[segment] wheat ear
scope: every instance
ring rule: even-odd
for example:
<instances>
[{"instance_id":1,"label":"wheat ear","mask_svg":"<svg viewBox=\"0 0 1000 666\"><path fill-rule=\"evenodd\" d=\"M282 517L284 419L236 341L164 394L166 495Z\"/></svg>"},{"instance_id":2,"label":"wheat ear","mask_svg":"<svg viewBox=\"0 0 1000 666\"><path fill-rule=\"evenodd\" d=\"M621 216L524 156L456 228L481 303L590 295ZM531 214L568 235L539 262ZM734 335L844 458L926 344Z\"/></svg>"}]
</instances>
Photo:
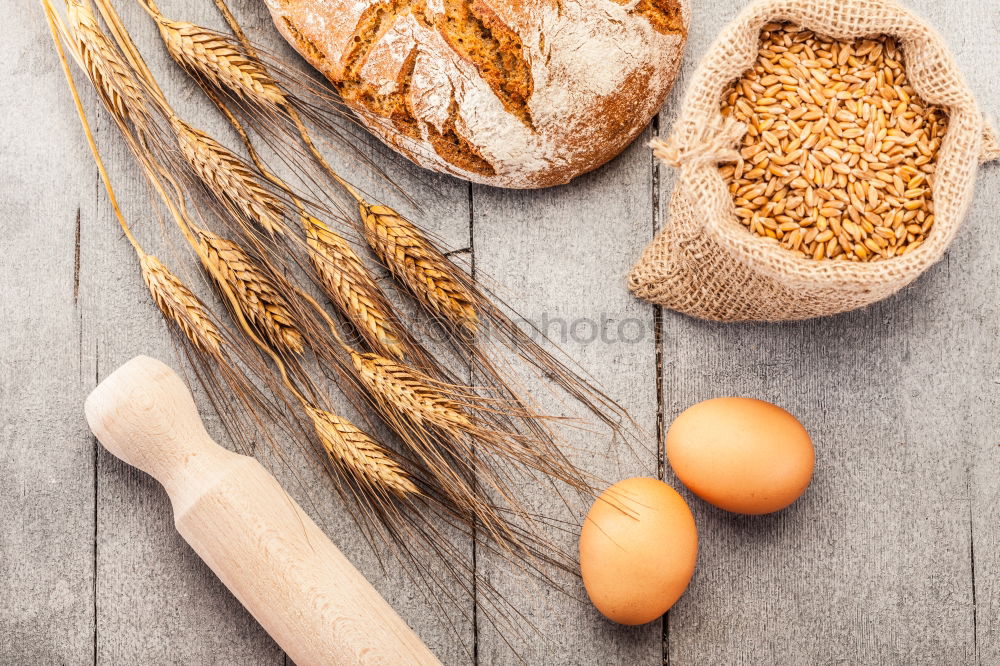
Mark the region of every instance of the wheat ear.
<instances>
[{"instance_id":1,"label":"wheat ear","mask_svg":"<svg viewBox=\"0 0 1000 666\"><path fill-rule=\"evenodd\" d=\"M305 236L308 255L319 283L328 297L345 317L350 320L372 349L398 359L405 357L404 345L398 332L400 325L392 313L392 307L367 268L347 241L321 221L307 212L305 206L293 193L286 183L268 170L260 158L241 122L212 91L206 89L206 94L214 101L241 138L249 154L251 161L265 178L281 190L287 192L297 209Z\"/></svg>"},{"instance_id":2,"label":"wheat ear","mask_svg":"<svg viewBox=\"0 0 1000 666\"><path fill-rule=\"evenodd\" d=\"M304 351L303 337L295 322L287 301L273 282L236 243L218 236L204 229L197 229L199 255L209 272L215 279L224 281L248 320L278 348L300 354Z\"/></svg>"},{"instance_id":3,"label":"wheat ear","mask_svg":"<svg viewBox=\"0 0 1000 666\"><path fill-rule=\"evenodd\" d=\"M373 349L397 359L403 358L404 352L397 330L397 324L389 309L386 299L367 268L345 239L316 218L303 214L302 223L305 231L311 263L326 294L335 305L351 322Z\"/></svg>"},{"instance_id":4,"label":"wheat ear","mask_svg":"<svg viewBox=\"0 0 1000 666\"><path fill-rule=\"evenodd\" d=\"M207 134L174 117L171 121L181 152L202 181L250 219L256 222L266 231L272 234L282 233L284 227L283 219L285 209L280 200L270 192L242 160Z\"/></svg>"},{"instance_id":5,"label":"wheat ear","mask_svg":"<svg viewBox=\"0 0 1000 666\"><path fill-rule=\"evenodd\" d=\"M364 354L353 352L350 356L357 375L368 391L380 401L404 413L419 422L438 427L450 432L467 431L474 426L459 404L434 387L431 381L412 370L380 355L369 353Z\"/></svg>"},{"instance_id":6,"label":"wheat ear","mask_svg":"<svg viewBox=\"0 0 1000 666\"><path fill-rule=\"evenodd\" d=\"M148 116L145 97L140 86L133 76L129 67L113 44L100 28L91 7L81 0L68 0L66 4L69 25L73 39L73 48L84 70L94 85L107 99L114 113L124 120L131 117L134 123L141 124Z\"/></svg>"},{"instance_id":7,"label":"wheat ear","mask_svg":"<svg viewBox=\"0 0 1000 666\"><path fill-rule=\"evenodd\" d=\"M143 3L159 27L163 41L173 58L185 68L201 75L220 88L230 90L262 106L279 108L292 117L311 151L330 172L334 179L358 199L368 241L376 253L398 279L402 280L430 310L463 329L474 334L479 326L473 295L454 277L454 269L447 261L410 222L388 207L368 205L358 194L357 190L333 172L312 143L293 106L288 103L288 98L260 62L246 53L242 47L223 36L190 23L174 22L163 17L150 0Z\"/></svg>"},{"instance_id":8,"label":"wheat ear","mask_svg":"<svg viewBox=\"0 0 1000 666\"><path fill-rule=\"evenodd\" d=\"M454 276L454 269L443 255L431 245L420 231L410 222L387 206L370 205L363 201L359 205L367 242L379 258L396 277L400 280L433 312L471 333L475 333L479 326L474 297Z\"/></svg>"},{"instance_id":9,"label":"wheat ear","mask_svg":"<svg viewBox=\"0 0 1000 666\"><path fill-rule=\"evenodd\" d=\"M357 476L359 480L374 488L386 488L399 497L404 497L420 492L409 477L385 449L347 420L330 412L307 405L306 410L314 424L316 432L324 448L337 462Z\"/></svg>"},{"instance_id":10,"label":"wheat ear","mask_svg":"<svg viewBox=\"0 0 1000 666\"><path fill-rule=\"evenodd\" d=\"M217 358L221 358L222 336L203 302L174 274L156 257L145 252L133 234L123 215L95 141L60 41L60 31L65 34L65 27L58 19L48 2L43 2L54 44L89 147L108 196L115 217L139 259L141 275L155 303L167 319L174 322L197 350ZM95 44L103 44L111 55L103 58L102 62L117 61L117 54L98 27L90 8L74 1L67 6L74 29L90 36L85 38L79 36L75 43L82 52L96 50ZM124 106L114 107L116 98L111 95L113 90L101 83L105 68L94 64L98 60L78 54L80 60L93 84L105 93L105 100L115 113L128 113ZM111 68L122 73L121 81L132 81L123 68ZM142 97L137 93L135 99L142 103Z\"/></svg>"},{"instance_id":11,"label":"wheat ear","mask_svg":"<svg viewBox=\"0 0 1000 666\"><path fill-rule=\"evenodd\" d=\"M284 106L287 101L285 94L260 63L246 55L239 46L224 36L191 23L172 21L161 15L151 3L145 3L147 9L156 21L163 41L169 53L182 67L206 78L221 88L232 90L243 97L277 107Z\"/></svg>"},{"instance_id":12,"label":"wheat ear","mask_svg":"<svg viewBox=\"0 0 1000 666\"><path fill-rule=\"evenodd\" d=\"M203 303L186 287L181 280L168 269L154 255L144 254L139 258L142 277L156 304L164 315L170 320L174 322L197 349L218 358L221 353L222 336L209 315Z\"/></svg>"},{"instance_id":13,"label":"wheat ear","mask_svg":"<svg viewBox=\"0 0 1000 666\"><path fill-rule=\"evenodd\" d=\"M373 490L381 489L402 498L420 492L408 475L387 450L347 420L312 405L289 376L285 360L259 338L253 329L259 330L275 345L299 353L303 350L301 333L294 324L286 301L277 291L277 287L239 246L206 230L196 228L180 216L182 229L190 229L197 238L197 251L210 274L222 283L222 290L230 302L235 304L234 315L243 330L276 364L282 382L300 403L313 424L317 436L325 451L337 462L340 469ZM181 216L180 211L170 203L171 212ZM163 196L163 187L156 187Z\"/></svg>"}]
</instances>

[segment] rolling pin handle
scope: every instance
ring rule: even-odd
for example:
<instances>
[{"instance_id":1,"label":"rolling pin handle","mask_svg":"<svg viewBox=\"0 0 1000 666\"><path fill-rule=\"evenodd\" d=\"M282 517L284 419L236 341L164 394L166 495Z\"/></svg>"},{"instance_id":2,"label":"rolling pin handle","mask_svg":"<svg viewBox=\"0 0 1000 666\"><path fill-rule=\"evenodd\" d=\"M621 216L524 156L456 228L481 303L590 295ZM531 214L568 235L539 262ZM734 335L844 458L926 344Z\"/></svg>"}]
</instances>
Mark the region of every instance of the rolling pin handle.
<instances>
[{"instance_id":1,"label":"rolling pin handle","mask_svg":"<svg viewBox=\"0 0 1000 666\"><path fill-rule=\"evenodd\" d=\"M178 375L168 365L147 356L137 356L117 369L96 387L85 402L85 414L91 429L104 446L117 457L157 479L174 498L175 490L209 474L217 474L219 469L241 457L218 446L206 432L190 392Z\"/></svg>"}]
</instances>

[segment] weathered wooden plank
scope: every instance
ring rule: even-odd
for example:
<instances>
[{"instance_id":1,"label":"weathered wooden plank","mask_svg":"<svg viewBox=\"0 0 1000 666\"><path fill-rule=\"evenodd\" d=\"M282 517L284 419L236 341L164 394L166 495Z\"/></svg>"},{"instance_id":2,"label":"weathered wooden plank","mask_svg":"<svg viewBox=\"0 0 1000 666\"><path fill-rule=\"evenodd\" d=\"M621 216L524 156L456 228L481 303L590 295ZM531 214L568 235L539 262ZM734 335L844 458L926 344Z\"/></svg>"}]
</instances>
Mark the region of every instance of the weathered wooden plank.
<instances>
[{"instance_id":1,"label":"weathered wooden plank","mask_svg":"<svg viewBox=\"0 0 1000 666\"><path fill-rule=\"evenodd\" d=\"M584 367L648 429L647 450L639 453L638 460L621 450L614 451L605 432L565 432L572 458L585 469L610 480L656 473L656 382L652 308L629 297L623 283L630 263L650 235L652 220L652 185L647 133L619 159L565 187L523 193L476 186L473 199L476 270L505 286L504 297ZM538 632L527 631L527 640L502 635L483 617L478 626L479 663L512 663L515 657L504 639L510 639L526 663L661 663L660 622L629 630L612 626L587 602L570 599L525 576L494 556L480 552L477 567ZM560 515L560 502L536 484L521 488L529 505L549 515ZM558 414L575 413L545 391L536 391L541 409ZM568 552L576 552L577 531L572 529L566 534L551 535ZM580 580L561 577L569 590L587 599ZM588 507L578 504L574 507L585 512Z\"/></svg>"},{"instance_id":2,"label":"weathered wooden plank","mask_svg":"<svg viewBox=\"0 0 1000 666\"><path fill-rule=\"evenodd\" d=\"M468 619L452 630L439 615L428 612L428 601L396 570L382 571L379 558L385 553L373 553L348 513L355 507L344 506L333 494L328 481L308 456L296 451L286 451L286 459L282 461L262 450L261 456L290 491L331 534L350 559L363 571L446 663L458 663L466 660L472 649L472 627ZM446 178L432 177L399 159L387 160L385 155L394 154L372 142L361 144L361 149L372 153L376 161L392 172L391 177L420 201L441 202L423 211L422 218L430 222L429 228L452 248L460 249L468 245L468 206L467 185ZM231 146L237 145L216 116L205 112L198 95L189 94L191 87L184 77L177 74L164 58L158 41L141 15L128 11L139 41L157 73L163 73L168 93L191 121L214 134ZM220 650L207 638L211 627L203 622L203 607L220 604L227 607L231 601L226 592L213 590L210 600L195 600L195 608L179 609L174 622L179 625L194 624L205 629L186 650L204 660L213 660ZM265 14L258 12L249 14L245 25L254 37L265 44L269 50L291 56L290 50L280 41ZM164 8L173 17L219 28L225 27L208 4L185 3L189 6ZM265 638L263 649L255 638L260 629L253 627L219 627L250 656L261 650L261 660L271 649ZM367 170L354 168L351 178L363 177L361 186L376 197L383 196L390 200L400 197ZM151 655L154 645L136 645L136 637L130 635L109 641L115 655ZM109 568L109 576L125 579L124 586L149 585L148 576L131 576L125 571ZM173 575L188 577L190 573L171 574L172 567L164 567L158 585L163 588L184 583L168 580ZM345 173L350 173L353 156L333 156L334 161L346 165ZM132 497L108 499L115 507L132 502ZM149 623L167 631L171 625L151 618ZM159 326L155 312L141 326ZM145 604L143 612L160 614L155 604ZM230 623L244 622L243 613L235 612ZM136 286L136 299L146 298L140 286ZM471 619L472 604L470 599L464 615ZM127 198L138 199L135 189L130 189ZM456 195L442 196L442 191L450 188ZM203 567L197 564L185 566L196 571ZM109 619L109 626L117 624L121 618ZM122 245L121 251L123 260L128 254ZM119 152L115 158L127 159Z\"/></svg>"},{"instance_id":3,"label":"weathered wooden plank","mask_svg":"<svg viewBox=\"0 0 1000 666\"><path fill-rule=\"evenodd\" d=\"M716 510L687 493L696 514L701 540L699 567L690 591L669 615L667 641L671 663L971 663L975 660L977 625L982 664L996 651L995 546L995 444L997 391L992 370L982 367L997 327L995 297L981 288L996 274L995 262L975 228L993 222L982 219L998 202L983 185L972 216L946 260L901 295L866 310L826 320L777 326L709 324L665 312L663 342L666 423L693 402L720 395L746 395L774 401L798 415L813 434L817 449L816 480L801 502L770 518L741 518ZM987 19L977 3L912 3L932 19L954 48L966 71L983 74L977 89L987 110L996 96L986 97L986 64L996 59L995 40L975 39ZM713 21L695 25L686 70L690 72L720 26L735 14L738 3L713 3ZM972 533L979 559L973 572L970 554Z\"/></svg>"},{"instance_id":4,"label":"weathered wooden plank","mask_svg":"<svg viewBox=\"0 0 1000 666\"><path fill-rule=\"evenodd\" d=\"M236 663L272 665L284 663L283 653L175 531L170 501L157 482L99 448L98 456L96 557L97 663ZM175 353L166 324L141 281L135 254L120 234L101 185L95 184L99 206L84 213L81 238L81 300L84 309L81 354L97 363L97 382L136 354L155 356L180 369L184 366ZM204 295L194 261L171 226L160 226L138 170L106 115L90 104L103 154L125 212L142 244ZM115 3L161 83L188 121L213 133L222 123L192 94L191 85L166 57L150 20L135 3ZM210 16L211 4L187 2L194 20ZM199 407L207 417L210 412L204 396L198 396ZM168 229L169 242L164 241L162 229Z\"/></svg>"},{"instance_id":5,"label":"weathered wooden plank","mask_svg":"<svg viewBox=\"0 0 1000 666\"><path fill-rule=\"evenodd\" d=\"M78 354L80 328L76 272L79 211L92 206L94 175L66 92L62 70L49 47L48 29L40 9L7 2L0 9L0 77L4 82L0 95L7 121L0 125L4 177L0 178L0 214L5 224L0 240L0 457L0 599L0 663L90 664L94 650L93 563L94 503L94 447L79 409L93 375L93 361Z\"/></svg>"},{"instance_id":6,"label":"weathered wooden plank","mask_svg":"<svg viewBox=\"0 0 1000 666\"><path fill-rule=\"evenodd\" d=\"M994 231L997 224L996 212L1000 203L1000 173L995 163L983 168L965 227L951 251L944 270L945 286L934 289L947 306L941 317L956 317L960 331L942 336L957 367L945 376L954 378L946 382L931 378L943 392L950 393L953 413L934 429L957 446L966 446L969 468L970 577L975 605L973 619L978 664L1000 663L1000 492L1000 364L1000 303L994 286L1000 282L1000 238ZM1000 114L1000 94L996 86L996 64L1000 55L1000 6L964 2L949 11L933 2L921 2L920 7L933 18L951 46L984 113L995 121Z\"/></svg>"},{"instance_id":7,"label":"weathered wooden plank","mask_svg":"<svg viewBox=\"0 0 1000 666\"><path fill-rule=\"evenodd\" d=\"M730 517L691 498L701 530L701 557L694 585L669 616L665 646L672 663L827 662L973 663L1000 662L1000 517L997 512L997 337L1000 319L995 295L997 242L989 230L997 202L995 166L981 181L969 221L946 260L903 295L863 312L818 322L780 326L728 326L698 323L666 312L663 337L666 419L703 397L735 392L775 400L800 415L815 434L819 453L816 483L800 504L778 516L753 520ZM281 663L280 652L174 533L165 496L155 483L100 452L97 468L97 598L94 591L94 445L78 412L92 382L135 353L154 353L175 364L162 321L151 304L99 190L54 59L27 50L47 39L41 17L29 22L11 9L0 25L19 26L4 40L9 118L0 133L5 159L0 205L13 221L0 243L0 310L6 323L0 371L2 466L11 473L0 501L0 563L3 597L15 600L0 610L0 662L85 663L96 657L101 662ZM535 320L580 317L639 318L650 331L650 310L626 297L621 280L650 232L648 152L634 146L625 158L565 189L522 193L475 188L478 268L509 286L517 307ZM590 608L545 591L480 553L479 566L543 632L520 651L529 663L659 663L659 628L627 630L608 625ZM447 664L468 662L469 625L451 633L399 574L385 574L325 482L304 459L293 458L290 470L271 460L273 470ZM1000 10L964 0L946 5L925 0L911 3L936 21L987 110L996 114L995 69ZM656 411L651 340L636 345L564 343L651 428ZM423 218L456 249L469 245L466 185L417 170L389 151L370 144L379 161L421 201L431 203ZM145 238L159 235L137 181L107 122L99 124L117 184ZM696 8L685 74L742 2L716 0ZM480 615L479 660L507 664L513 655ZM122 3L157 71L170 71L147 20ZM170 15L220 24L207 3L189 0L163 5ZM281 50L260 2L236 3L252 28ZM175 74L170 87L186 109L202 108L193 92ZM640 472L599 460L587 466L613 479ZM684 84L682 80L660 118L666 132ZM221 129L212 114L191 114L205 128ZM573 441L601 451L606 443L578 435ZM36 221L46 221L47 245L37 245ZM51 449L62 452L41 469L36 457ZM78 264L75 249L77 206L82 230ZM371 174L358 173L367 189L379 190ZM663 173L662 202L672 178ZM73 309L77 271L80 309Z\"/></svg>"},{"instance_id":8,"label":"weathered wooden plank","mask_svg":"<svg viewBox=\"0 0 1000 666\"><path fill-rule=\"evenodd\" d=\"M973 323L976 333L971 342L963 371L969 380L964 382L965 405L970 411L963 439L970 444L970 499L971 575L974 585L975 614L973 620L979 664L1000 663L1000 531L1000 480L996 471L1000 468L1000 438L998 434L1000 407L1000 345L1000 308L993 290L982 290L978 285L997 285L1000 274L996 259L1000 253L995 234L983 233L986 242L981 244L969 236L978 234L974 231L966 234L965 247L969 258L975 261L974 267L962 282L967 296L961 300L969 307L964 316ZM978 191L984 200L976 206L969 220L974 229L985 230L996 224L995 210L998 203L995 193L1000 187L995 166L981 183Z\"/></svg>"},{"instance_id":9,"label":"weathered wooden plank","mask_svg":"<svg viewBox=\"0 0 1000 666\"><path fill-rule=\"evenodd\" d=\"M455 592L457 599L449 620L435 608L435 594L403 572L394 559L393 551L384 544L372 548L360 532L352 516L359 508L343 502L336 496L330 481L310 458L298 451L289 451L286 465L272 458L265 463L333 539L342 550L444 664L469 663L474 649L473 602L470 596ZM334 166L373 201L382 201L409 216L437 239L445 250L462 253L470 247L469 187L467 183L420 169L375 139L364 130L345 119L343 129L354 137L353 145L385 175L360 163L358 154L338 150L335 142L324 153ZM250 0L232 4L252 40L284 58L308 70L309 66L286 44L274 28L269 15L261 2ZM420 315L408 297L399 293L392 279L381 270L381 283L407 313ZM440 563L427 562L421 574L444 581L446 575ZM352 419L354 412L347 404L339 404L340 410ZM471 546L469 542L465 567L471 567ZM383 441L392 441L384 428L379 434ZM407 201L402 192L407 193L419 206ZM455 544L462 544L463 540L455 535Z\"/></svg>"}]
</instances>

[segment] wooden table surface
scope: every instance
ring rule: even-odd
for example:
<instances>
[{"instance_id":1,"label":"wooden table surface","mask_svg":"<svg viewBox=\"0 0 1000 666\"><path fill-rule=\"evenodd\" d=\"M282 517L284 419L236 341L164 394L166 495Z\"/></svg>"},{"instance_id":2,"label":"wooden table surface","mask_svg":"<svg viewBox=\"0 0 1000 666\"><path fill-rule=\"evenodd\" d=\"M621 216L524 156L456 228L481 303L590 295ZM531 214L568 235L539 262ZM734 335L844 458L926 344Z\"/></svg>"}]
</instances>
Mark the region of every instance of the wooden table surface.
<instances>
[{"instance_id":1,"label":"wooden table surface","mask_svg":"<svg viewBox=\"0 0 1000 666\"><path fill-rule=\"evenodd\" d=\"M719 395L748 395L776 402L800 417L815 438L816 476L805 497L783 513L761 518L738 517L713 509L682 489L696 516L700 535L698 569L689 590L664 620L633 629L607 624L591 607L533 584L481 553L476 564L537 629L517 650L531 664L999 664L1000 660L1000 273L1000 174L994 165L983 169L966 223L944 260L899 295L857 313L789 325L726 325L695 321L633 299L625 288L625 274L663 220L672 176L654 165L645 141L668 130L687 78L719 29L746 3L742 0L696 0L683 75L655 124L617 160L568 186L533 192L501 191L426 173L370 141L365 148L427 208L424 220L456 250L472 254L478 271L506 285L518 310L534 321L588 321L561 343L651 432L696 401ZM176 534L163 489L103 451L81 416L84 397L112 369L140 352L178 363L167 329L139 279L135 258L117 229L84 142L38 4L25 0L0 3L0 109L0 220L0 664L283 664L286 657ZM386 573L311 466L266 462L445 663L513 663L514 653L469 602L464 621L449 631L425 599L391 571ZM1000 116L1000 3L971 0L908 0L944 34L986 113ZM196 123L223 135L221 121L206 109L191 85L168 64L149 21L130 0L116 2L169 93ZM111 126L85 90L97 134L127 213L147 240L160 234L147 197ZM681 488L657 459L655 437L645 460L614 466L604 457L581 453L580 460L595 472L614 477L657 473ZM259 0L241 0L235 4L255 40L283 49ZM176 18L222 27L210 0L167 0L162 10ZM593 452L608 444L578 434L574 444Z\"/></svg>"}]
</instances>

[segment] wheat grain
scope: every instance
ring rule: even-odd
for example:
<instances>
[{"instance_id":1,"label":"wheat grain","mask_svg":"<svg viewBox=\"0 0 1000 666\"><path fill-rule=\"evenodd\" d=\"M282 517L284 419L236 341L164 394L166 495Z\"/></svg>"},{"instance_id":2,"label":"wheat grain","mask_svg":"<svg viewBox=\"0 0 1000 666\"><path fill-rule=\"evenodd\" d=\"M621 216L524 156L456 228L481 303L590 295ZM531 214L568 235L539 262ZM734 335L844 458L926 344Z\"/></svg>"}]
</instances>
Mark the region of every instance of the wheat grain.
<instances>
[{"instance_id":1,"label":"wheat grain","mask_svg":"<svg viewBox=\"0 0 1000 666\"><path fill-rule=\"evenodd\" d=\"M130 118L139 126L144 125L148 117L145 97L130 68L114 45L101 29L90 6L80 0L68 0L67 5L67 16L74 41L73 47L85 71L98 91L106 97L113 112L123 120Z\"/></svg>"},{"instance_id":2,"label":"wheat grain","mask_svg":"<svg viewBox=\"0 0 1000 666\"><path fill-rule=\"evenodd\" d=\"M237 300L236 304L251 323L266 336L268 340L278 348L301 354L304 349L303 337L295 322L285 297L273 282L238 245L206 230L197 230L200 257L213 278L224 282Z\"/></svg>"},{"instance_id":3,"label":"wheat grain","mask_svg":"<svg viewBox=\"0 0 1000 666\"><path fill-rule=\"evenodd\" d=\"M400 497L419 493L418 489L406 473L384 448L350 422L330 412L307 406L307 412L313 422L317 434L325 450L338 462L359 480L376 489L386 489Z\"/></svg>"},{"instance_id":4,"label":"wheat grain","mask_svg":"<svg viewBox=\"0 0 1000 666\"><path fill-rule=\"evenodd\" d=\"M380 401L400 411L419 422L436 426L452 433L472 430L473 424L458 403L433 386L432 382L415 371L379 355L370 353L366 354L352 353L352 363L359 378L368 391Z\"/></svg>"},{"instance_id":5,"label":"wheat grain","mask_svg":"<svg viewBox=\"0 0 1000 666\"><path fill-rule=\"evenodd\" d=\"M162 38L171 56L184 68L201 75L216 86L233 92L252 101L268 106L280 107L287 103L286 96L260 63L250 57L236 44L224 36L202 27L190 23L172 21L158 14L154 14Z\"/></svg>"},{"instance_id":6,"label":"wheat grain","mask_svg":"<svg viewBox=\"0 0 1000 666\"><path fill-rule=\"evenodd\" d=\"M948 126L944 110L923 102L908 83L900 47L888 36L851 42L834 40L788 24L770 24L764 28L757 61L723 96L722 112L748 125L737 162L720 168L735 202L736 216L752 233L779 241L782 246L807 258L873 261L899 256L919 245L933 226L933 185L938 151Z\"/></svg>"},{"instance_id":7,"label":"wheat grain","mask_svg":"<svg viewBox=\"0 0 1000 666\"><path fill-rule=\"evenodd\" d=\"M203 303L171 272L153 255L143 254L140 260L140 265L142 277L157 306L168 319L174 322L197 349L218 358L221 353L222 336L207 311Z\"/></svg>"},{"instance_id":8,"label":"wheat grain","mask_svg":"<svg viewBox=\"0 0 1000 666\"><path fill-rule=\"evenodd\" d=\"M205 184L238 211L261 226L267 233L278 234L284 231L283 217L286 210L280 200L268 190L249 167L233 153L209 136L175 117L170 120L180 149L186 160Z\"/></svg>"},{"instance_id":9,"label":"wheat grain","mask_svg":"<svg viewBox=\"0 0 1000 666\"><path fill-rule=\"evenodd\" d=\"M471 333L475 333L478 327L478 318L475 306L475 297L455 278L455 268L430 244L413 224L388 207L360 202L360 211L364 226L366 240L379 258L395 276L399 279L433 312Z\"/></svg>"},{"instance_id":10,"label":"wheat grain","mask_svg":"<svg viewBox=\"0 0 1000 666\"><path fill-rule=\"evenodd\" d=\"M391 313L389 304L368 270L345 239L314 217L303 215L302 222L306 234L310 259L320 283L333 303L351 322L373 349L397 359L402 359L404 354L395 319Z\"/></svg>"}]
</instances>

